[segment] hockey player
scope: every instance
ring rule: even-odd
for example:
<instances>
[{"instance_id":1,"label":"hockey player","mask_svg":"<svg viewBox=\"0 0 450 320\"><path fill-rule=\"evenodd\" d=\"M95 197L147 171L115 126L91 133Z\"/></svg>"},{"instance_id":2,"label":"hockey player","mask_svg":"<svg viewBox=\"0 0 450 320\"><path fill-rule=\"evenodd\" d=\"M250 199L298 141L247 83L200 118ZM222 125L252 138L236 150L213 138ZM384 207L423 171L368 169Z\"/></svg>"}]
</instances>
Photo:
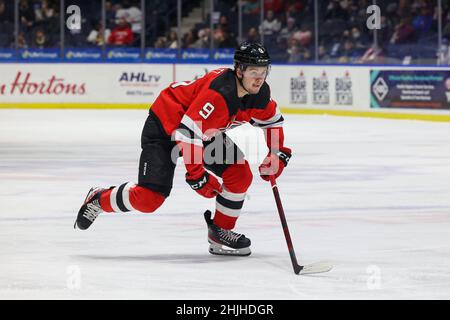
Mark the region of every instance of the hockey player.
<instances>
[{"instance_id":1,"label":"hockey player","mask_svg":"<svg viewBox=\"0 0 450 320\"><path fill-rule=\"evenodd\" d=\"M141 140L142 151L140 159L138 184L126 183L106 189L94 188L90 190L78 214L75 227L86 229L91 225L100 213L125 212L135 210L144 213L151 213L158 209L169 195L171 190L177 157L182 154L187 171L186 181L190 187L203 197L216 199L216 208L213 219L209 210L204 213L208 228L209 251L214 254L237 255L249 255L251 242L247 237L233 231L243 205L246 192L252 181L252 173L243 153L224 132L229 129L247 122L263 129L269 150L268 154L258 169L262 179L269 180L270 175L279 176L291 157L291 150L284 146L283 119L275 101L271 99L269 85L265 82L270 70L270 57L265 47L257 43L243 43L234 53L234 69L224 68L215 70L194 81L173 83L161 92L151 108L143 129ZM217 177L222 179L221 185Z\"/></svg>"}]
</instances>

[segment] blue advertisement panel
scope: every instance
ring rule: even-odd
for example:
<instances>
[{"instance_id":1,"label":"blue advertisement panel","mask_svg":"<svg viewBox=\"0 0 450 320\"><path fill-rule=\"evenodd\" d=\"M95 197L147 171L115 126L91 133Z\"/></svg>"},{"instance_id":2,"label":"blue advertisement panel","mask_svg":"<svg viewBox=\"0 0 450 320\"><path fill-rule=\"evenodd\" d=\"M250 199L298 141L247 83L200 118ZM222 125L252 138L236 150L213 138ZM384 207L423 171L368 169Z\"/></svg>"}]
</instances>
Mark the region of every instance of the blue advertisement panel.
<instances>
[{"instance_id":1,"label":"blue advertisement panel","mask_svg":"<svg viewBox=\"0 0 450 320\"><path fill-rule=\"evenodd\" d=\"M129 62L140 61L141 57L141 50L138 48L111 48L106 51L106 59L109 61L125 62Z\"/></svg>"},{"instance_id":2,"label":"blue advertisement panel","mask_svg":"<svg viewBox=\"0 0 450 320\"><path fill-rule=\"evenodd\" d=\"M13 49L0 49L0 62L15 61L16 59L16 51Z\"/></svg>"},{"instance_id":3,"label":"blue advertisement panel","mask_svg":"<svg viewBox=\"0 0 450 320\"><path fill-rule=\"evenodd\" d=\"M144 60L147 62L159 62L163 63L165 62L172 63L177 60L177 56L178 50L176 49L148 49L145 51Z\"/></svg>"},{"instance_id":4,"label":"blue advertisement panel","mask_svg":"<svg viewBox=\"0 0 450 320\"><path fill-rule=\"evenodd\" d=\"M102 49L100 48L81 49L77 48L69 48L65 50L65 62L85 62L100 61L102 58Z\"/></svg>"},{"instance_id":5,"label":"blue advertisement panel","mask_svg":"<svg viewBox=\"0 0 450 320\"><path fill-rule=\"evenodd\" d=\"M371 108L404 108L437 109L450 109L450 70L371 70L370 74L371 88Z\"/></svg>"},{"instance_id":6,"label":"blue advertisement panel","mask_svg":"<svg viewBox=\"0 0 450 320\"><path fill-rule=\"evenodd\" d=\"M212 58L213 62L218 63L223 63L232 64L234 55L234 49L218 49L213 51Z\"/></svg>"},{"instance_id":7,"label":"blue advertisement panel","mask_svg":"<svg viewBox=\"0 0 450 320\"><path fill-rule=\"evenodd\" d=\"M41 62L55 62L61 59L60 54L60 49L56 48L46 49L32 48L28 48L30 49L20 49L19 52L19 59L21 60Z\"/></svg>"},{"instance_id":8,"label":"blue advertisement panel","mask_svg":"<svg viewBox=\"0 0 450 320\"><path fill-rule=\"evenodd\" d=\"M194 63L199 62L208 62L210 58L210 53L209 49L184 49L186 50L181 50L181 60L184 62Z\"/></svg>"}]
</instances>

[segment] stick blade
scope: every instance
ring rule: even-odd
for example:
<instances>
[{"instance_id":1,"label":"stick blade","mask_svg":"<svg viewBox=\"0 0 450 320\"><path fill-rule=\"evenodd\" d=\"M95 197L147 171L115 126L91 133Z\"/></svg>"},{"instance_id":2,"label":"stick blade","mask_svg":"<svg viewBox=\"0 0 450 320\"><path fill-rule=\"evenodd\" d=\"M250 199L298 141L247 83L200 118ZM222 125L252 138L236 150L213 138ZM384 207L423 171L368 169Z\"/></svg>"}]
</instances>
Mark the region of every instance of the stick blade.
<instances>
[{"instance_id":1,"label":"stick blade","mask_svg":"<svg viewBox=\"0 0 450 320\"><path fill-rule=\"evenodd\" d=\"M332 263L326 262L316 262L318 263L314 263L303 266L303 267L299 272L298 274L296 271L296 274L305 275L309 274L313 274L329 272L333 267Z\"/></svg>"}]
</instances>

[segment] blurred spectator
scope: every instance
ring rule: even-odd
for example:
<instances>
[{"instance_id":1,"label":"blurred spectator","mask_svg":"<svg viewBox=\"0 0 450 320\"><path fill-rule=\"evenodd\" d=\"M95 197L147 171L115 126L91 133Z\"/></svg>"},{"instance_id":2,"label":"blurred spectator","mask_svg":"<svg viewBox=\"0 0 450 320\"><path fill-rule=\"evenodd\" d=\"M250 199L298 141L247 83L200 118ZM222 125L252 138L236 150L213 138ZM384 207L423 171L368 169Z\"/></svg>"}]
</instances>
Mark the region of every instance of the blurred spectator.
<instances>
[{"instance_id":1,"label":"blurred spectator","mask_svg":"<svg viewBox=\"0 0 450 320\"><path fill-rule=\"evenodd\" d=\"M176 31L175 30L171 30L169 33L167 40L167 48L174 49L178 48L178 35Z\"/></svg>"},{"instance_id":2,"label":"blurred spectator","mask_svg":"<svg viewBox=\"0 0 450 320\"><path fill-rule=\"evenodd\" d=\"M288 55L288 63L298 63L304 61L310 61L312 58L312 54L309 48L303 47L295 40L291 40L287 51Z\"/></svg>"},{"instance_id":3,"label":"blurred spectator","mask_svg":"<svg viewBox=\"0 0 450 320\"><path fill-rule=\"evenodd\" d=\"M318 57L319 61L324 62L330 62L331 60L329 54L328 54L325 46L324 45L320 45L318 49Z\"/></svg>"},{"instance_id":4,"label":"blurred spectator","mask_svg":"<svg viewBox=\"0 0 450 320\"><path fill-rule=\"evenodd\" d=\"M42 0L41 7L42 16L42 20L39 25L43 27L49 35L49 39L57 33L59 32L60 25L59 12L58 8L57 8L59 1L53 0Z\"/></svg>"},{"instance_id":5,"label":"blurred spectator","mask_svg":"<svg viewBox=\"0 0 450 320\"><path fill-rule=\"evenodd\" d=\"M302 27L301 29L293 33L292 38L293 39L294 39L302 46L308 46L311 44L312 40L312 31L310 30L306 27Z\"/></svg>"},{"instance_id":6,"label":"blurred spectator","mask_svg":"<svg viewBox=\"0 0 450 320\"><path fill-rule=\"evenodd\" d=\"M351 32L350 37L356 49L367 48L367 44L369 43L369 38L368 40L367 34L363 34L358 27L353 27L351 30Z\"/></svg>"},{"instance_id":7,"label":"blurred spectator","mask_svg":"<svg viewBox=\"0 0 450 320\"><path fill-rule=\"evenodd\" d=\"M303 59L303 57L299 46L297 45L293 45L291 46L290 46L287 52L288 52L288 63L298 63L302 61Z\"/></svg>"},{"instance_id":8,"label":"blurred spectator","mask_svg":"<svg viewBox=\"0 0 450 320\"><path fill-rule=\"evenodd\" d=\"M343 7L344 6L348 6L347 1L333 0L331 0L326 8L325 15L324 14L325 20L337 19L346 20L349 18L348 13Z\"/></svg>"},{"instance_id":9,"label":"blurred spectator","mask_svg":"<svg viewBox=\"0 0 450 320\"><path fill-rule=\"evenodd\" d=\"M211 33L209 28L203 28L205 29L200 29L198 32L198 40L194 43L192 47L194 48L201 49L209 48L210 46L210 33Z\"/></svg>"},{"instance_id":10,"label":"blurred spectator","mask_svg":"<svg viewBox=\"0 0 450 320\"><path fill-rule=\"evenodd\" d=\"M27 49L28 47L28 45L24 32L20 32L18 38L18 48L21 49Z\"/></svg>"},{"instance_id":11,"label":"blurred spectator","mask_svg":"<svg viewBox=\"0 0 450 320\"><path fill-rule=\"evenodd\" d=\"M182 48L186 49L189 48L193 48L195 43L197 40L193 30L189 30L183 37L182 42Z\"/></svg>"},{"instance_id":12,"label":"blurred spectator","mask_svg":"<svg viewBox=\"0 0 450 320\"><path fill-rule=\"evenodd\" d=\"M229 22L227 16L223 15L221 15L218 22L218 28L219 28L223 27L221 28L229 29Z\"/></svg>"},{"instance_id":13,"label":"blurred spectator","mask_svg":"<svg viewBox=\"0 0 450 320\"><path fill-rule=\"evenodd\" d=\"M154 48L162 49L167 47L167 41L166 37L158 37L154 44Z\"/></svg>"},{"instance_id":14,"label":"blurred spectator","mask_svg":"<svg viewBox=\"0 0 450 320\"><path fill-rule=\"evenodd\" d=\"M432 8L423 3L422 3L417 6L418 13L417 16L413 19L412 24L415 30L418 34L427 35L431 30L433 23L433 15Z\"/></svg>"},{"instance_id":15,"label":"blurred spectator","mask_svg":"<svg viewBox=\"0 0 450 320\"><path fill-rule=\"evenodd\" d=\"M129 0L122 0L122 3L118 3L113 7L116 11L116 24L119 19L124 18L130 26L133 33L133 41L132 46L138 46L141 34L141 27L142 13L136 2L132 2Z\"/></svg>"},{"instance_id":16,"label":"blurred spectator","mask_svg":"<svg viewBox=\"0 0 450 320\"><path fill-rule=\"evenodd\" d=\"M30 31L34 24L34 20L35 16L33 9L30 5L29 0L20 0L19 5L19 10L20 24L23 30L28 33Z\"/></svg>"},{"instance_id":17,"label":"blurred spectator","mask_svg":"<svg viewBox=\"0 0 450 320\"><path fill-rule=\"evenodd\" d=\"M93 30L91 30L87 38L87 42L93 45L100 46L102 46L105 42L104 38L105 39L109 39L111 33L110 29L106 29L104 32L105 34L103 35L103 30L104 30L103 26L101 22L99 22Z\"/></svg>"},{"instance_id":18,"label":"blurred spectator","mask_svg":"<svg viewBox=\"0 0 450 320\"><path fill-rule=\"evenodd\" d=\"M114 45L117 46L129 46L133 43L134 37L132 31L124 17L120 17L117 22L117 26L113 29L111 34L108 39L108 44Z\"/></svg>"},{"instance_id":19,"label":"blurred spectator","mask_svg":"<svg viewBox=\"0 0 450 320\"><path fill-rule=\"evenodd\" d=\"M285 10L287 17L294 17L298 16L304 7L304 4L301 2L303 1L293 0L288 0L285 4Z\"/></svg>"},{"instance_id":20,"label":"blurred spectator","mask_svg":"<svg viewBox=\"0 0 450 320\"><path fill-rule=\"evenodd\" d=\"M354 43L349 39L345 40L344 44L339 56L338 62L341 63L352 63L356 61L358 56L356 50L355 52Z\"/></svg>"},{"instance_id":21,"label":"blurred spectator","mask_svg":"<svg viewBox=\"0 0 450 320\"><path fill-rule=\"evenodd\" d=\"M108 1L105 1L105 6L106 24L106 28L109 29L114 27L115 25L116 14L116 10L111 1L110 0L106 0Z\"/></svg>"},{"instance_id":22,"label":"blurred spectator","mask_svg":"<svg viewBox=\"0 0 450 320\"><path fill-rule=\"evenodd\" d=\"M4 0L0 0L0 24L6 22L11 22L11 18L8 15L6 11L6 5Z\"/></svg>"},{"instance_id":23,"label":"blurred spectator","mask_svg":"<svg viewBox=\"0 0 450 320\"><path fill-rule=\"evenodd\" d=\"M36 21L45 21L49 19L50 19L56 15L55 10L53 3L50 3L49 0L42 0L40 4L40 8L39 6L35 6L34 10Z\"/></svg>"},{"instance_id":24,"label":"blurred spectator","mask_svg":"<svg viewBox=\"0 0 450 320\"><path fill-rule=\"evenodd\" d=\"M277 42L279 43L292 37L295 32L299 30L298 29L296 25L296 21L295 18L291 17L290 16L287 20L287 26L282 29L281 30L278 36Z\"/></svg>"},{"instance_id":25,"label":"blurred spectator","mask_svg":"<svg viewBox=\"0 0 450 320\"><path fill-rule=\"evenodd\" d=\"M40 28L36 30L32 43L32 47L34 48L38 48L42 49L44 48L48 48L50 45L48 37L45 33L44 29Z\"/></svg>"},{"instance_id":26,"label":"blurred spectator","mask_svg":"<svg viewBox=\"0 0 450 320\"><path fill-rule=\"evenodd\" d=\"M4 1L0 0L0 48L4 48L13 46L14 40L14 27L12 22L10 22L9 18L6 11L6 5Z\"/></svg>"},{"instance_id":27,"label":"blurred spectator","mask_svg":"<svg viewBox=\"0 0 450 320\"><path fill-rule=\"evenodd\" d=\"M252 27L254 28L250 28L248 32L246 37L246 41L255 42L260 42L260 35L257 29L257 28Z\"/></svg>"},{"instance_id":28,"label":"blurred spectator","mask_svg":"<svg viewBox=\"0 0 450 320\"><path fill-rule=\"evenodd\" d=\"M351 27L357 27L363 30L366 28L367 14L366 10L369 5L371 5L366 1L368 0L365 0L361 1L352 1L348 6L346 10L348 13L349 18L348 21L348 25Z\"/></svg>"},{"instance_id":29,"label":"blurred spectator","mask_svg":"<svg viewBox=\"0 0 450 320\"><path fill-rule=\"evenodd\" d=\"M127 8L124 8L122 2L116 2L113 6L113 10L115 13L115 24L117 24L118 20L118 19L123 18L127 19Z\"/></svg>"},{"instance_id":30,"label":"blurred spectator","mask_svg":"<svg viewBox=\"0 0 450 320\"><path fill-rule=\"evenodd\" d=\"M141 27L142 13L140 9L137 5L137 3L131 4L127 11L128 13L128 20L127 20L131 25L133 33L138 34L140 35L141 31Z\"/></svg>"},{"instance_id":31,"label":"blurred spectator","mask_svg":"<svg viewBox=\"0 0 450 320\"><path fill-rule=\"evenodd\" d=\"M275 16L273 11L269 9L266 13L266 17L262 23L260 27L260 33L265 36L263 37L270 36L268 37L273 36L277 34L280 31L281 27L281 23Z\"/></svg>"},{"instance_id":32,"label":"blurred spectator","mask_svg":"<svg viewBox=\"0 0 450 320\"><path fill-rule=\"evenodd\" d=\"M391 38L390 42L393 44L402 44L414 42L416 41L416 35L415 30L410 22L412 20L408 17L405 17L401 19L400 24L396 25L394 33Z\"/></svg>"},{"instance_id":33,"label":"blurred spectator","mask_svg":"<svg viewBox=\"0 0 450 320\"><path fill-rule=\"evenodd\" d=\"M215 48L236 48L238 45L236 40L227 29L222 29L222 31L221 32L216 34L214 40L215 44Z\"/></svg>"},{"instance_id":34,"label":"blurred spectator","mask_svg":"<svg viewBox=\"0 0 450 320\"><path fill-rule=\"evenodd\" d=\"M228 19L225 15L223 15L219 18L219 22L217 27L214 31L213 40L214 38L214 47L217 48L235 48L237 45L236 36L231 31L229 26Z\"/></svg>"}]
</instances>

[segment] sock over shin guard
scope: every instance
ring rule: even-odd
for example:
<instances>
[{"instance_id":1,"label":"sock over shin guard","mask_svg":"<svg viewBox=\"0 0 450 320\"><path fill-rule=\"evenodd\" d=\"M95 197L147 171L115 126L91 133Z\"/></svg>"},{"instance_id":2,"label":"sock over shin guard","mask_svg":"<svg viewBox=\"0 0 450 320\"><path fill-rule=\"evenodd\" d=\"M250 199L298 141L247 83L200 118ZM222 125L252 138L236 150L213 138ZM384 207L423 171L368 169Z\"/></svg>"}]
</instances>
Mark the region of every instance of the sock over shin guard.
<instances>
[{"instance_id":1,"label":"sock over shin guard","mask_svg":"<svg viewBox=\"0 0 450 320\"><path fill-rule=\"evenodd\" d=\"M130 183L126 183L119 186L110 188L110 189L102 193L100 200L100 205L105 212L126 212L135 210L144 213L151 213L161 206L165 199L165 197L161 194L144 187Z\"/></svg>"},{"instance_id":2,"label":"sock over shin guard","mask_svg":"<svg viewBox=\"0 0 450 320\"><path fill-rule=\"evenodd\" d=\"M221 228L230 230L234 228L237 220L241 212L247 190L251 184L253 177L248 162L246 161L242 164L234 164L227 168L222 175L223 183L223 192L216 197L216 210L214 218L214 223Z\"/></svg>"}]
</instances>

